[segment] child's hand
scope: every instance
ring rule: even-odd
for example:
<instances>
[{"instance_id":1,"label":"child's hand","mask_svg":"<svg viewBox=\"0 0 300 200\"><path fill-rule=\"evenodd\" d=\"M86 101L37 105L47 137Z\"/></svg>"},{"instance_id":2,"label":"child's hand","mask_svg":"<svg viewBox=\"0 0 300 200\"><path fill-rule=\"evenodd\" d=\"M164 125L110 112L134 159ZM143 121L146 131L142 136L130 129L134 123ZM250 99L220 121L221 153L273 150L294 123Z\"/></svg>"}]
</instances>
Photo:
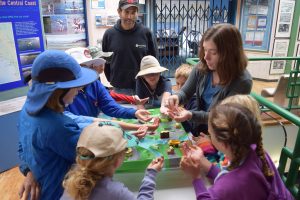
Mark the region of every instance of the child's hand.
<instances>
[{"instance_id":1,"label":"child's hand","mask_svg":"<svg viewBox=\"0 0 300 200\"><path fill-rule=\"evenodd\" d=\"M138 119L146 122L151 120L153 118L150 116L150 112L146 110L142 109L140 109L135 112L135 117Z\"/></svg>"},{"instance_id":2,"label":"child's hand","mask_svg":"<svg viewBox=\"0 0 300 200\"><path fill-rule=\"evenodd\" d=\"M149 97L141 99L140 100L139 96L135 95L133 97L135 101L135 104L138 105L144 105L149 99Z\"/></svg>"},{"instance_id":3,"label":"child's hand","mask_svg":"<svg viewBox=\"0 0 300 200\"><path fill-rule=\"evenodd\" d=\"M193 146L190 146L188 157L194 161L195 162L201 162L201 160L205 157L204 154L203 150L199 147L195 145L191 145Z\"/></svg>"},{"instance_id":4,"label":"child's hand","mask_svg":"<svg viewBox=\"0 0 300 200\"><path fill-rule=\"evenodd\" d=\"M134 135L139 139L140 139L144 138L147 133L148 129L148 127L146 126L142 126L136 131L131 133Z\"/></svg>"},{"instance_id":5,"label":"child's hand","mask_svg":"<svg viewBox=\"0 0 300 200\"><path fill-rule=\"evenodd\" d=\"M152 132L156 130L159 126L160 122L160 119L157 117L155 117L153 123L154 124L147 124L146 126L148 127L148 131L152 131Z\"/></svg>"},{"instance_id":6,"label":"child's hand","mask_svg":"<svg viewBox=\"0 0 300 200\"><path fill-rule=\"evenodd\" d=\"M201 178L201 166L199 162L197 162L193 161L190 157L183 156L181 160L180 165L181 168L185 173L190 174L193 179L200 178Z\"/></svg>"},{"instance_id":7,"label":"child's hand","mask_svg":"<svg viewBox=\"0 0 300 200\"><path fill-rule=\"evenodd\" d=\"M204 154L203 150L199 147L195 145L194 145L186 147L188 148L187 153L185 153L181 160L181 161L180 165L183 170L184 171L192 175L193 178L199 178L200 176L200 172L204 173L204 174L208 173L209 170L212 164L210 163L204 155Z\"/></svg>"},{"instance_id":8,"label":"child's hand","mask_svg":"<svg viewBox=\"0 0 300 200\"><path fill-rule=\"evenodd\" d=\"M153 169L159 172L163 168L164 162L164 157L159 157L154 159L153 160L150 164L149 164L147 168L149 169Z\"/></svg>"}]
</instances>

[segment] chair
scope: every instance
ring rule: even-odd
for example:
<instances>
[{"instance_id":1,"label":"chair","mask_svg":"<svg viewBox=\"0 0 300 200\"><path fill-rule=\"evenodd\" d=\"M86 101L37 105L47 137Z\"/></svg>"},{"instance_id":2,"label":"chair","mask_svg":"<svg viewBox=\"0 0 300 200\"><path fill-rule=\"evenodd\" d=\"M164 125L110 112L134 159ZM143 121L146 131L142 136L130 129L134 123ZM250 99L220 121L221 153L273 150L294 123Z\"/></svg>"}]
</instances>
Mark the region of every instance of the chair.
<instances>
[{"instance_id":1,"label":"chair","mask_svg":"<svg viewBox=\"0 0 300 200\"><path fill-rule=\"evenodd\" d=\"M286 74L281 76L280 77L275 88L263 88L261 92L261 96L266 97L273 97L273 102L283 107L287 106L286 99L287 101L286 94L286 89L288 85L289 76L290 75Z\"/></svg>"},{"instance_id":2,"label":"chair","mask_svg":"<svg viewBox=\"0 0 300 200\"><path fill-rule=\"evenodd\" d=\"M289 98L287 98L287 92L289 80L289 74L286 74L281 76L280 77L275 88L263 88L261 92L261 96L266 97L273 97L273 102L282 107L288 108ZM294 99L293 100L292 105L298 105L298 104L299 99L297 98Z\"/></svg>"}]
</instances>

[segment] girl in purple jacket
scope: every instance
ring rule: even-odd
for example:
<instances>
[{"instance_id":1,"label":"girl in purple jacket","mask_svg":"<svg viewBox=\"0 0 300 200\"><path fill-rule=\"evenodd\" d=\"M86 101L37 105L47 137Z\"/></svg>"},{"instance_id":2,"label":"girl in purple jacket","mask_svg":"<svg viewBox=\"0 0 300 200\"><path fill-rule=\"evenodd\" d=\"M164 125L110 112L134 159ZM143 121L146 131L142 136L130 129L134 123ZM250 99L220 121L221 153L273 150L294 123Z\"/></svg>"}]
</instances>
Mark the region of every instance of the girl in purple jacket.
<instances>
[{"instance_id":1,"label":"girl in purple jacket","mask_svg":"<svg viewBox=\"0 0 300 200\"><path fill-rule=\"evenodd\" d=\"M209 114L208 130L213 145L221 152L225 154L229 161L227 166L223 166L219 169L207 160L204 156L203 152L200 147L193 146L185 148L185 156L183 156L181 163L181 167L184 171L192 176L197 199L207 199L254 200L269 200L274 199L279 200L294 199L286 188L276 168L269 155L264 151L262 141L262 130L261 125L254 112L245 107L243 102L239 103L230 103L220 104L214 107ZM207 188L203 181L203 175L212 180L213 183L211 187ZM257 103L253 100L252 104Z\"/></svg>"}]
</instances>

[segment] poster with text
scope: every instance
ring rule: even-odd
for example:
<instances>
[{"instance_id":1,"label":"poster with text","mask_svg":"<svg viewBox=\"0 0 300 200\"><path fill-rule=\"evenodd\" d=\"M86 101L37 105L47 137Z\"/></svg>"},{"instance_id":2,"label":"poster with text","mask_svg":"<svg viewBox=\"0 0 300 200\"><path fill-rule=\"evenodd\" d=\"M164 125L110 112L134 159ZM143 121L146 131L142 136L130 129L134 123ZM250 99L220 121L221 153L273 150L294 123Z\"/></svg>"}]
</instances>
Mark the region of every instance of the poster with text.
<instances>
[{"instance_id":1,"label":"poster with text","mask_svg":"<svg viewBox=\"0 0 300 200\"><path fill-rule=\"evenodd\" d=\"M33 62L37 55L44 51L44 46L42 34L42 29L40 17L40 13L38 0L20 0L16 1L0 0L0 50L0 91L2 91L24 86L23 79L23 71L31 68Z\"/></svg>"},{"instance_id":2,"label":"poster with text","mask_svg":"<svg viewBox=\"0 0 300 200\"><path fill-rule=\"evenodd\" d=\"M288 52L289 39L276 39L274 43L273 57L286 57ZM271 62L270 74L283 74L285 69L286 61L284 60L276 60Z\"/></svg>"},{"instance_id":3,"label":"poster with text","mask_svg":"<svg viewBox=\"0 0 300 200\"><path fill-rule=\"evenodd\" d=\"M278 18L277 20L276 37L290 37L291 30L293 17L295 2L296 1L290 0L282 0L280 3Z\"/></svg>"}]
</instances>

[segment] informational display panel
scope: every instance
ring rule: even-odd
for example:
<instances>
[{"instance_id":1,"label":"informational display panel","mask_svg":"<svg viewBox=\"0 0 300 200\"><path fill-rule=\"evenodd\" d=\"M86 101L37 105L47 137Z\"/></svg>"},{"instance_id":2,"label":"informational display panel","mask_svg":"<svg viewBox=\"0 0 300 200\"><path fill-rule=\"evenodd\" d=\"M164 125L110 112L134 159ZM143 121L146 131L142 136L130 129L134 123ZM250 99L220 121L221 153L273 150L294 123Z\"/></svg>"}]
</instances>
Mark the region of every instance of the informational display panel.
<instances>
[{"instance_id":1,"label":"informational display panel","mask_svg":"<svg viewBox=\"0 0 300 200\"><path fill-rule=\"evenodd\" d=\"M281 0L279 8L278 18L277 20L276 35L277 39L279 37L290 37L291 29L292 25L293 17L295 2L294 0Z\"/></svg>"},{"instance_id":2,"label":"informational display panel","mask_svg":"<svg viewBox=\"0 0 300 200\"><path fill-rule=\"evenodd\" d=\"M62 1L52 0L42 0L41 2L42 8L43 22L45 34L47 45L47 49L56 49L65 50L70 48L79 47L86 47L87 45L86 29L85 8L85 1L81 0L66 0Z\"/></svg>"},{"instance_id":3,"label":"informational display panel","mask_svg":"<svg viewBox=\"0 0 300 200\"><path fill-rule=\"evenodd\" d=\"M285 57L287 56L288 50L289 40L287 39L276 39L274 43L273 57ZM284 60L276 60L271 62L270 74L283 74L285 69L286 61Z\"/></svg>"},{"instance_id":4,"label":"informational display panel","mask_svg":"<svg viewBox=\"0 0 300 200\"><path fill-rule=\"evenodd\" d=\"M272 24L274 1L268 0L247 0L243 1L241 17L241 31L243 39L245 49L254 50L259 50L268 51L269 47Z\"/></svg>"},{"instance_id":5,"label":"informational display panel","mask_svg":"<svg viewBox=\"0 0 300 200\"><path fill-rule=\"evenodd\" d=\"M0 91L2 91L18 87L24 86L22 72L30 68L35 58L44 50L44 46L42 34L42 30L39 6L38 0L20 0L16 1L4 0L0 0L0 72Z\"/></svg>"}]
</instances>

